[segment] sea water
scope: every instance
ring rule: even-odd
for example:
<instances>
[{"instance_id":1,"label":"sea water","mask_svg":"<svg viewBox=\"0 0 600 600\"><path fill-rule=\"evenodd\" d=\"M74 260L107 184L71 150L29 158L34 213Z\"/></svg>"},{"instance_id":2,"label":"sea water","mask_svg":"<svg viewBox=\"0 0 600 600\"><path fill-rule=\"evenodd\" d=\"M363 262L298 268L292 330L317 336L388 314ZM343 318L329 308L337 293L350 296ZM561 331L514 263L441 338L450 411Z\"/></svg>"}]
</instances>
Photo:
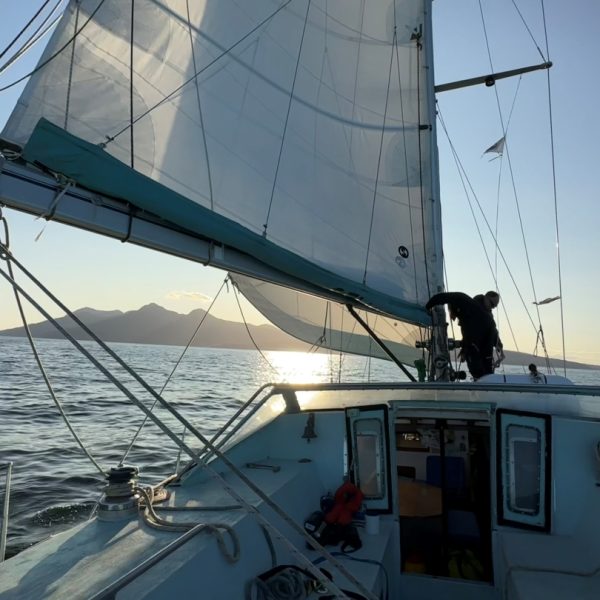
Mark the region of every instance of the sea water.
<instances>
[{"instance_id":1,"label":"sea water","mask_svg":"<svg viewBox=\"0 0 600 600\"><path fill-rule=\"evenodd\" d=\"M104 480L73 439L55 405L41 376L27 339L0 337L0 464L13 461L13 471L10 498L8 556L88 517L104 486ZM186 353L182 347L133 344L111 344L111 348L134 370L164 397L206 436L215 433L235 410L266 382L324 382L407 381L396 365L385 361L323 353L267 352L206 348L189 348ZM53 388L73 426L89 451L105 471L119 463L144 419L142 412L95 367L65 340L38 340L36 345ZM142 483L155 483L174 472L179 449L150 421L143 429L124 463L138 466ZM126 372L91 342L82 343L88 349L140 399L150 408L155 400ZM600 371L571 369L566 373L575 383L600 384ZM181 433L181 425L161 407L155 407L156 414L176 432ZM5 498L4 469L0 466L0 503ZM506 372L524 372L510 366ZM189 435L185 441L194 446Z\"/></svg>"}]
</instances>

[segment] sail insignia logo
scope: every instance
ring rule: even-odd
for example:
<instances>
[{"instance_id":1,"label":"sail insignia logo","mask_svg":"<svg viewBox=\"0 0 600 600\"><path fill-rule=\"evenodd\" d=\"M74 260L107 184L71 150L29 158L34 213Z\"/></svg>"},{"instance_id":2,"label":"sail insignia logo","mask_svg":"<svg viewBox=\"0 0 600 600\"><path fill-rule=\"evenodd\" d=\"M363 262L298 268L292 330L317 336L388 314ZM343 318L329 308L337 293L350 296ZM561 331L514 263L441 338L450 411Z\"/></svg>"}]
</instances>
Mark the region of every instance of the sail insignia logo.
<instances>
[{"instance_id":1,"label":"sail insignia logo","mask_svg":"<svg viewBox=\"0 0 600 600\"><path fill-rule=\"evenodd\" d=\"M397 265L402 268L406 268L406 259L409 257L410 253L407 247L402 245L398 247L398 254L395 259Z\"/></svg>"}]
</instances>

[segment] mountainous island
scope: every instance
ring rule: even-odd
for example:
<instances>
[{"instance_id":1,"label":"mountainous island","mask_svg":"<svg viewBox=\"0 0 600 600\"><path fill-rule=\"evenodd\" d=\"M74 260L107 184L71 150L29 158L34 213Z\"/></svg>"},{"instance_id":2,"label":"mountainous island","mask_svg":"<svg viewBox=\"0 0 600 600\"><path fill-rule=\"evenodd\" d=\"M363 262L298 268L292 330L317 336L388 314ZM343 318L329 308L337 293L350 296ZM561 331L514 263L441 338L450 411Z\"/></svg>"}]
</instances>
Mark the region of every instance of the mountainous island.
<instances>
[{"instance_id":1,"label":"mountainous island","mask_svg":"<svg viewBox=\"0 0 600 600\"><path fill-rule=\"evenodd\" d=\"M135 310L124 312L119 310L103 311L87 307L74 311L74 314L105 342L115 342L166 345L186 346L200 322L204 319L192 343L193 346L241 349L251 349L255 347L248 332L261 350L283 350L308 351L309 345L290 336L271 325L248 325L248 331L243 323L220 319L208 314L202 309L197 309L187 314L181 314L152 303ZM48 321L28 325L34 338L60 339L64 336ZM81 340L91 339L68 317L63 317L56 320L63 328L75 338ZM10 336L21 337L25 335L23 326L0 331L0 336Z\"/></svg>"},{"instance_id":2,"label":"mountainous island","mask_svg":"<svg viewBox=\"0 0 600 600\"><path fill-rule=\"evenodd\" d=\"M294 338L271 325L246 325L242 323L220 319L208 314L202 309L197 309L187 314L181 314L152 303L135 310L124 312L119 310L103 311L85 307L74 312L78 318L91 328L104 342L112 342L185 346L203 318L203 323L192 343L192 346L239 349L255 349L255 344L262 350L308 351L310 345ZM48 321L28 325L34 338L60 339L63 335ZM506 351L506 363L513 365L526 365L534 361L538 366L544 366L544 361L539 357L520 352ZM90 338L67 317L56 319L72 336L83 341ZM0 331L0 336L23 337L25 333L23 326ZM570 361L566 361L567 368L598 369L597 366ZM551 359L552 366L558 369L562 367L562 360Z\"/></svg>"}]
</instances>

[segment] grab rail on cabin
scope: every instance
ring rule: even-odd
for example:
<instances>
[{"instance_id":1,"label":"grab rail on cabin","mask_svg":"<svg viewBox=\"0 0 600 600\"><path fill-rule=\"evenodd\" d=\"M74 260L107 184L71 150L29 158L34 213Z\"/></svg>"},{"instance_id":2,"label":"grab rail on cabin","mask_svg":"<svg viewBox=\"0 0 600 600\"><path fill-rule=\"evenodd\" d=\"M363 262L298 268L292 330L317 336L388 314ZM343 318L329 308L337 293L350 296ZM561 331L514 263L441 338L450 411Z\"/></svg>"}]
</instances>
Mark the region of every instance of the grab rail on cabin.
<instances>
[{"instance_id":1,"label":"grab rail on cabin","mask_svg":"<svg viewBox=\"0 0 600 600\"><path fill-rule=\"evenodd\" d=\"M210 440L210 444L219 451L227 441L240 430L265 403L273 394L273 390L277 385L273 383L268 383L262 385L229 419L214 435ZM202 463L206 464L214 454L209 448L205 447L199 453L202 458ZM250 410L246 412L250 407L263 392L270 389ZM240 416L245 412L247 413L241 419ZM184 471L188 468L187 466Z\"/></svg>"},{"instance_id":2,"label":"grab rail on cabin","mask_svg":"<svg viewBox=\"0 0 600 600\"><path fill-rule=\"evenodd\" d=\"M0 563L4 561L6 548L8 524L8 517L11 480L13 462L10 462L0 464L0 468L6 468L5 490L2 514L2 525L0 531Z\"/></svg>"}]
</instances>

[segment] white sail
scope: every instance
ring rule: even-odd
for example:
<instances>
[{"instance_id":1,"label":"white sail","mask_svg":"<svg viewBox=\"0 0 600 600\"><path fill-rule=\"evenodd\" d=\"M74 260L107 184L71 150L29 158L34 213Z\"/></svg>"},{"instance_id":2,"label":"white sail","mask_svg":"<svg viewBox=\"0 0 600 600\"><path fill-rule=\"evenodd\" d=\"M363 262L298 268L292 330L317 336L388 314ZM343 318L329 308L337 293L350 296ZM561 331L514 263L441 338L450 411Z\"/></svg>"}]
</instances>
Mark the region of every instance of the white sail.
<instances>
[{"instance_id":1,"label":"white sail","mask_svg":"<svg viewBox=\"0 0 600 600\"><path fill-rule=\"evenodd\" d=\"M174 0L86 0L71 3L6 126L3 137L26 147L41 117L82 140L99 147L125 165L180 195L139 207L207 239L237 248L287 275L412 322L427 324L428 316L422 308L430 295L441 288L441 239L435 161L435 126L432 105L432 63L426 0L367 2L363 0L256 0L251 3ZM74 168L73 144L63 151L61 138L36 143L26 156L68 176L87 187L137 204L136 198L115 186L124 176L102 173L80 160ZM218 216L227 235L221 235L203 214L186 209L174 216L169 210L182 198ZM240 225L253 243L236 245ZM256 253L263 240L269 251ZM228 222L238 225L229 236Z\"/></svg>"},{"instance_id":2,"label":"white sail","mask_svg":"<svg viewBox=\"0 0 600 600\"><path fill-rule=\"evenodd\" d=\"M280 329L312 345L313 349L325 348L340 352L389 359L389 357L373 339L351 315L344 306L313 295L302 293L286 287L239 275L232 275L232 279L247 300ZM423 357L423 350L417 349L417 343L426 340L426 330L417 326L383 316L364 313L361 317L399 361L412 366L415 360Z\"/></svg>"}]
</instances>

